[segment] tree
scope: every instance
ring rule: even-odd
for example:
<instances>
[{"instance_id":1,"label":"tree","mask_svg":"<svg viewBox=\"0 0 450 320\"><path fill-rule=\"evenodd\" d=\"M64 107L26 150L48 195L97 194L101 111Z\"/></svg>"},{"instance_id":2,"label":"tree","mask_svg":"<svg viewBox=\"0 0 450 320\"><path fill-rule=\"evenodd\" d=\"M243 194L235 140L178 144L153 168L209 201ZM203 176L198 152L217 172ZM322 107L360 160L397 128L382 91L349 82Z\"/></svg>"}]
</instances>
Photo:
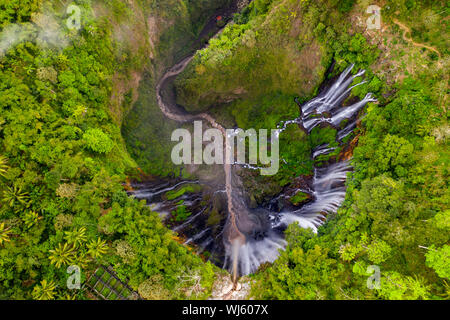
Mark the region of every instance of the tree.
<instances>
[{"instance_id":1,"label":"tree","mask_svg":"<svg viewBox=\"0 0 450 320\"><path fill-rule=\"evenodd\" d=\"M390 171L399 177L405 176L407 172L405 169L405 167L411 164L413 160L412 156L414 148L410 142L404 138L393 135L388 134L384 139L383 143L379 148L376 153L376 157L375 162L377 164L379 172L385 172Z\"/></svg>"},{"instance_id":2,"label":"tree","mask_svg":"<svg viewBox=\"0 0 450 320\"><path fill-rule=\"evenodd\" d=\"M28 229L35 225L41 218L35 211L26 211L23 221L25 225L26 228Z\"/></svg>"},{"instance_id":3,"label":"tree","mask_svg":"<svg viewBox=\"0 0 450 320\"><path fill-rule=\"evenodd\" d=\"M349 243L346 244L341 246L339 249L340 256L342 260L346 261L350 261L354 259L362 250L361 246L356 246Z\"/></svg>"},{"instance_id":4,"label":"tree","mask_svg":"<svg viewBox=\"0 0 450 320\"><path fill-rule=\"evenodd\" d=\"M5 223L0 223L0 245L1 245L5 242L9 242L9 235L11 232L12 231L5 227Z\"/></svg>"},{"instance_id":5,"label":"tree","mask_svg":"<svg viewBox=\"0 0 450 320\"><path fill-rule=\"evenodd\" d=\"M80 246L85 242L87 241L86 232L86 228L84 227L70 231L66 231L65 234L65 238L67 241L67 243L72 244L75 246L79 245Z\"/></svg>"},{"instance_id":6,"label":"tree","mask_svg":"<svg viewBox=\"0 0 450 320\"><path fill-rule=\"evenodd\" d=\"M57 247L57 248L48 251L52 254L49 257L51 263L55 265L58 269L61 265L67 265L71 263L74 259L75 258L74 247L66 243L63 246L60 242Z\"/></svg>"},{"instance_id":7,"label":"tree","mask_svg":"<svg viewBox=\"0 0 450 320\"><path fill-rule=\"evenodd\" d=\"M87 268L90 259L87 258L86 253L85 251L79 251L74 257L71 263L76 265L83 269Z\"/></svg>"},{"instance_id":8,"label":"tree","mask_svg":"<svg viewBox=\"0 0 450 320\"><path fill-rule=\"evenodd\" d=\"M446 245L436 250L434 246L431 246L426 254L426 266L433 268L439 277L444 278L450 279L450 245Z\"/></svg>"},{"instance_id":9,"label":"tree","mask_svg":"<svg viewBox=\"0 0 450 320\"><path fill-rule=\"evenodd\" d=\"M88 253L92 258L99 258L107 252L108 248L107 244L106 246L106 241L102 240L99 238L98 237L97 241L91 241L88 245L87 243Z\"/></svg>"},{"instance_id":10,"label":"tree","mask_svg":"<svg viewBox=\"0 0 450 320\"><path fill-rule=\"evenodd\" d=\"M385 175L380 176L372 179L368 179L362 182L361 189L360 191L355 192L355 207L356 211L368 216L375 220L393 219L391 218L397 216L402 212L403 203L402 198L404 194L404 189L402 183L393 179Z\"/></svg>"},{"instance_id":11,"label":"tree","mask_svg":"<svg viewBox=\"0 0 450 320\"><path fill-rule=\"evenodd\" d=\"M433 219L432 220L433 225L437 228L442 230L449 231L450 231L450 210L445 210L447 211L437 213Z\"/></svg>"},{"instance_id":12,"label":"tree","mask_svg":"<svg viewBox=\"0 0 450 320\"><path fill-rule=\"evenodd\" d=\"M32 297L37 300L50 300L54 299L55 295L56 284L52 281L47 282L47 280L43 279L45 280L42 280L40 285L36 285L33 289L32 293Z\"/></svg>"},{"instance_id":13,"label":"tree","mask_svg":"<svg viewBox=\"0 0 450 320\"><path fill-rule=\"evenodd\" d=\"M71 199L75 197L77 193L78 189L78 187L76 184L72 183L70 184L64 183L59 185L57 190L56 191L57 196L64 198L68 198Z\"/></svg>"},{"instance_id":14,"label":"tree","mask_svg":"<svg viewBox=\"0 0 450 320\"><path fill-rule=\"evenodd\" d=\"M368 256L369 260L370 260L376 264L379 264L385 261L389 256L392 250L390 246L384 241L381 240L377 240L373 242L368 246Z\"/></svg>"},{"instance_id":15,"label":"tree","mask_svg":"<svg viewBox=\"0 0 450 320\"><path fill-rule=\"evenodd\" d=\"M260 299L332 299L337 297L338 293L336 289L339 283L340 271L337 265L337 261L329 257L328 250L316 245L311 249L306 251L296 246L287 248L274 263L274 264L262 273L256 276L256 282L252 289L252 294L255 298Z\"/></svg>"},{"instance_id":16,"label":"tree","mask_svg":"<svg viewBox=\"0 0 450 320\"><path fill-rule=\"evenodd\" d=\"M423 279L417 277L415 278L407 276L404 276L397 272L391 271L381 273L381 279L380 288L378 291L378 293L382 298L392 300L405 300L428 299L430 295L428 289L429 291L429 286L426 285Z\"/></svg>"},{"instance_id":17,"label":"tree","mask_svg":"<svg viewBox=\"0 0 450 320\"><path fill-rule=\"evenodd\" d=\"M22 191L21 188L20 188L15 185L12 187L7 186L3 193L3 201L5 202L12 208L17 204L25 204L26 202L27 197L27 193Z\"/></svg>"},{"instance_id":18,"label":"tree","mask_svg":"<svg viewBox=\"0 0 450 320\"><path fill-rule=\"evenodd\" d=\"M168 299L170 292L164 287L163 280L163 276L159 275L155 275L141 283L138 288L138 292L144 299L151 300L161 300Z\"/></svg>"},{"instance_id":19,"label":"tree","mask_svg":"<svg viewBox=\"0 0 450 320\"><path fill-rule=\"evenodd\" d=\"M1 155L0 156L0 176L6 177L5 176L5 175L9 168L7 164L8 161L7 158Z\"/></svg>"},{"instance_id":20,"label":"tree","mask_svg":"<svg viewBox=\"0 0 450 320\"><path fill-rule=\"evenodd\" d=\"M110 137L99 128L93 129L88 129L83 136L83 140L85 141L86 148L98 153L109 153L113 147L114 144Z\"/></svg>"}]
</instances>

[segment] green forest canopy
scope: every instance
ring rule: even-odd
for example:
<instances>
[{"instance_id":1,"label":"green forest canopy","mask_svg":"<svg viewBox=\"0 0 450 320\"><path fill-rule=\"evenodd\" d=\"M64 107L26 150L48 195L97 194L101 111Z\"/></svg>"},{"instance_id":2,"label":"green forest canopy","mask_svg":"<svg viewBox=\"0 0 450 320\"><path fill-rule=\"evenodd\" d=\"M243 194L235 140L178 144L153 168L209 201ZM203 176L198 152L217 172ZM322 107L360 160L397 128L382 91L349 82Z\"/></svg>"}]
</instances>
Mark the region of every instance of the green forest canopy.
<instances>
[{"instance_id":1,"label":"green forest canopy","mask_svg":"<svg viewBox=\"0 0 450 320\"><path fill-rule=\"evenodd\" d=\"M144 297L177 299L186 298L185 288L194 283L178 281L184 275L200 276L204 289L190 298L206 298L210 293L217 269L176 242L172 233L162 223L157 213L151 212L145 205L128 197L121 184L137 164L128 154L119 126L114 120L109 109L113 76L119 63L125 69L139 63L120 60L110 21L85 14L81 32L70 32L61 21L59 26L68 44L63 48L40 44L38 14L45 4L40 0L0 1L0 27L3 31L15 24L19 26L24 38L0 54L0 299L50 299L87 298L83 293L66 290L67 266L75 264L83 268L83 280L100 265L112 265L119 276ZM411 35L416 42L428 43L440 50L441 58L423 51L426 70L409 74L392 86L378 66L380 51L360 33L349 33L350 25L347 16L365 1L255 0L205 52L205 56L218 58L202 71L202 76L188 82L194 88L186 99L196 100L195 89L209 90L214 82L203 83L204 79L221 73L229 79L240 79L239 62L249 66L258 59L258 41L265 42L265 33L257 33L258 25L271 15L284 14L274 26L276 34L283 34L297 11L308 20L304 30L305 39L295 44L300 48L315 41L323 50L322 62L327 65L335 58L338 72L350 63L367 69L367 84L354 91L354 95L361 96L371 90L381 103L369 106L360 131L359 145L354 151L354 172L348 181L347 198L339 213L321 228L317 235L292 224L287 232L288 247L273 265L264 265L254 277L252 297L263 299L449 299L449 245L450 225L449 194L448 111L442 96L441 83L449 84L445 77L448 58L447 22L439 24L448 14L449 6L443 1L388 1L382 15L389 25L394 16L412 27ZM250 93L250 98L264 106L273 99L286 100L294 94L288 83L277 82L277 95L265 95L266 82ZM243 118L255 104L244 101L235 102L235 122L258 126L258 118ZM371 290L366 287L367 269L371 265L379 265L381 272L381 289ZM193 1L172 0L180 5L167 8L152 0L152 9L161 14L174 14L170 8L186 14L182 9ZM299 137L294 148L284 151L287 158L309 150L311 142ZM292 175L309 169L301 167L292 172L285 169L276 184L284 185ZM56 17L64 17L60 7L45 2L46 12ZM111 1L108 6L119 16L127 11L119 1ZM75 1L86 12L92 12L93 1ZM266 55L267 72L278 56ZM251 45L243 48L241 38L251 30L254 35L243 42ZM189 9L201 7L203 1L198 0ZM325 133L312 139L328 139ZM269 119L278 119L279 114L269 114Z\"/></svg>"}]
</instances>

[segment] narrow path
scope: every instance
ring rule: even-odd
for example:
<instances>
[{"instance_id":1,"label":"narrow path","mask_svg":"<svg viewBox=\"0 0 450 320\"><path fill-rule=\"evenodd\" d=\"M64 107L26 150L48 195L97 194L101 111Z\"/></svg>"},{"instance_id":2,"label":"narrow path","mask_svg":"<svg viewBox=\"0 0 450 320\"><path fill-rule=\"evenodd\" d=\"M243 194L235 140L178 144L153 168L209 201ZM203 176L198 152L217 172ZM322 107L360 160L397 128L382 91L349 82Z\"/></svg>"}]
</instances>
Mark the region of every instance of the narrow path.
<instances>
[{"instance_id":1,"label":"narrow path","mask_svg":"<svg viewBox=\"0 0 450 320\"><path fill-rule=\"evenodd\" d=\"M405 42L410 42L413 46L427 49L432 51L436 53L439 57L440 60L442 57L441 52L440 54L439 50L434 47L430 46L428 46L425 44L416 42L411 38L413 37L409 38L405 35L408 33L411 33L411 29L407 26L402 23L396 19L394 19L393 22L400 27L403 31L403 36L402 34L403 40L407 41Z\"/></svg>"},{"instance_id":2,"label":"narrow path","mask_svg":"<svg viewBox=\"0 0 450 320\"><path fill-rule=\"evenodd\" d=\"M438 50L434 47L430 46L420 43L415 42L412 38L412 37L408 38L407 35L409 32L411 35L411 29L407 26L396 19L393 19L393 22L397 25L403 30L403 34L402 36L403 40L412 44L413 46L418 47L424 48L434 52L438 55L439 59L437 63L439 68L443 67L442 66L442 56L439 50ZM444 93L444 97L442 99L442 103L441 108L443 109L444 113L447 111L446 106L447 95L448 94ZM448 73L446 77L448 83Z\"/></svg>"},{"instance_id":3,"label":"narrow path","mask_svg":"<svg viewBox=\"0 0 450 320\"><path fill-rule=\"evenodd\" d=\"M393 19L393 22L397 25L404 31L402 36L405 41L410 42L413 46L425 48L434 52L438 54L440 60L442 57L440 51L439 51L434 47L430 46L420 43L415 42L412 38L413 37L409 38L407 37L407 33L411 33L411 29L407 26L402 23L396 19Z\"/></svg>"}]
</instances>

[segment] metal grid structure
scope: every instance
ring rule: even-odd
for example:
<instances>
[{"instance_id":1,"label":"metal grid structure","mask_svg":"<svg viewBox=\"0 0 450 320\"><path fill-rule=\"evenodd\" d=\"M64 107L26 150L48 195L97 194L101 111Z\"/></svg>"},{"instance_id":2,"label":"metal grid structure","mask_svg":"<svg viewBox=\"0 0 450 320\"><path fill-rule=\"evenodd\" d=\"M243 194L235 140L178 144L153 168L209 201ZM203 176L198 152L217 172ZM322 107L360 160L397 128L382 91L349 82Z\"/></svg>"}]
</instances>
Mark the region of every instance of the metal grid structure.
<instances>
[{"instance_id":1,"label":"metal grid structure","mask_svg":"<svg viewBox=\"0 0 450 320\"><path fill-rule=\"evenodd\" d=\"M106 300L139 300L141 299L138 293L134 291L126 284L121 281L117 276L113 270L111 266L107 267L101 266L95 270L95 271L86 282L86 286L90 289L90 291L101 299Z\"/></svg>"}]
</instances>

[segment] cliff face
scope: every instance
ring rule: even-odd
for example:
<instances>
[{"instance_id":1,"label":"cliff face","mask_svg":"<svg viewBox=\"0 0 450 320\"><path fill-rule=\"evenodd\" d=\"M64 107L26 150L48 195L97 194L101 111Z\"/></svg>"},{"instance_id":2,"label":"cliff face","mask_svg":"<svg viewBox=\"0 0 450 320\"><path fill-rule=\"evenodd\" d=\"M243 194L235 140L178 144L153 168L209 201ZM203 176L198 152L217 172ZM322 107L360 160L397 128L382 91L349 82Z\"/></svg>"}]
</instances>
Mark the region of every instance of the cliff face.
<instances>
[{"instance_id":1,"label":"cliff face","mask_svg":"<svg viewBox=\"0 0 450 320\"><path fill-rule=\"evenodd\" d=\"M222 10L236 4L237 0L196 0L192 1L182 0L154 1L156 0L138 1L132 0L127 3L126 14L121 14L119 18L110 14L106 15L114 27L114 34L119 46L118 51L123 59L123 65L119 65L114 79L110 109L117 122L121 126L123 135L129 152L143 170L148 173L160 176L165 176L179 170L172 166L169 147L171 132L176 129L177 124L165 118L160 111L156 101L155 88L157 82L165 70L202 43L196 39L208 36L200 33L207 22L212 23L211 18ZM96 10L100 12L105 11L105 4Z\"/></svg>"},{"instance_id":2,"label":"cliff face","mask_svg":"<svg viewBox=\"0 0 450 320\"><path fill-rule=\"evenodd\" d=\"M126 4L106 1L99 1L93 6L95 17L104 19L111 24L111 36L117 45L117 54L121 64L117 66L117 70L114 76L110 106L111 113L118 124L122 125L124 118L138 99L138 89L145 72L153 79L158 78L161 74L174 60L187 53L190 49L190 45L201 29L205 22L205 17L209 16L218 8L230 4L232 0L196 0L192 1L180 0L169 0L165 1L149 0L142 1L128 0Z\"/></svg>"}]
</instances>

